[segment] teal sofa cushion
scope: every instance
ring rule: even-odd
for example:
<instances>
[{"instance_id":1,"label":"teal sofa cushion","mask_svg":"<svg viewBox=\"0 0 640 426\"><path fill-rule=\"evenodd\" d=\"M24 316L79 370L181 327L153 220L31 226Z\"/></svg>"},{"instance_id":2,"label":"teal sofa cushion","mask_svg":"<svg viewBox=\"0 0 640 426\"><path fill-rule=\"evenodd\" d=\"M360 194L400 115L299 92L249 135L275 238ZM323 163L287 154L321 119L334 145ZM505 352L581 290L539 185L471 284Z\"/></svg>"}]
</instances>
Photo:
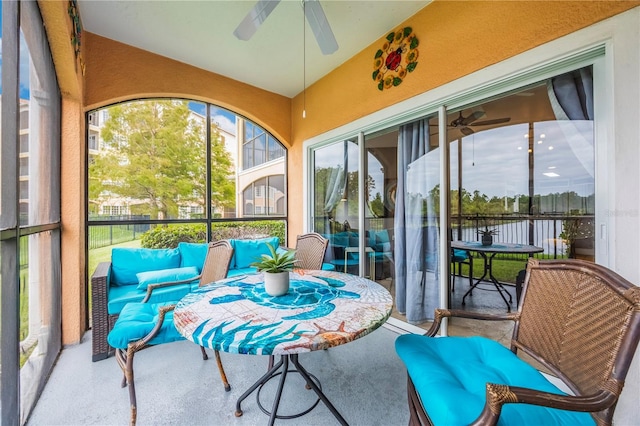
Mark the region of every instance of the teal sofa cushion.
<instances>
[{"instance_id":1,"label":"teal sofa cushion","mask_svg":"<svg viewBox=\"0 0 640 426\"><path fill-rule=\"evenodd\" d=\"M208 250L208 243L193 243L181 242L178 244L178 248L181 258L180 267L188 267L193 266L198 268L198 273L201 273L206 257Z\"/></svg>"},{"instance_id":2,"label":"teal sofa cushion","mask_svg":"<svg viewBox=\"0 0 640 426\"><path fill-rule=\"evenodd\" d=\"M194 266L189 266L187 267L173 268L154 271L141 272L136 274L138 281L137 289L140 290L146 291L149 284L163 283L166 282L179 281L197 277L199 274L198 268Z\"/></svg>"},{"instance_id":3,"label":"teal sofa cushion","mask_svg":"<svg viewBox=\"0 0 640 426\"><path fill-rule=\"evenodd\" d=\"M396 352L404 363L424 406L434 425L464 425L469 424L478 417L484 406L486 390L486 382L524 387L557 394L565 395L539 372L498 342L482 337L452 337L432 338L411 333L397 337L395 344ZM497 425L592 425L596 423L589 413L582 413L525 404L505 404Z\"/></svg>"},{"instance_id":4,"label":"teal sofa cushion","mask_svg":"<svg viewBox=\"0 0 640 426\"><path fill-rule=\"evenodd\" d=\"M264 254L270 254L267 244L270 244L275 250L279 245L279 237L270 237L268 238L256 239L238 240L240 239L233 240L235 264L233 266L234 269L249 268L250 264L259 260L260 256Z\"/></svg>"},{"instance_id":5,"label":"teal sofa cushion","mask_svg":"<svg viewBox=\"0 0 640 426\"><path fill-rule=\"evenodd\" d=\"M136 302L141 302L146 294L146 290L138 290L136 285L128 285L124 286L109 286L107 309L109 315L119 314L127 303ZM151 303L174 302L178 301L190 291L190 284L179 285L161 288L154 290L149 301Z\"/></svg>"},{"instance_id":6,"label":"teal sofa cushion","mask_svg":"<svg viewBox=\"0 0 640 426\"><path fill-rule=\"evenodd\" d=\"M337 233L332 235L330 239L331 244L335 245L336 246L348 247L349 245L349 237L348 233L344 232L340 232L342 233Z\"/></svg>"},{"instance_id":7,"label":"teal sofa cushion","mask_svg":"<svg viewBox=\"0 0 640 426\"><path fill-rule=\"evenodd\" d=\"M137 284L137 279L136 274L141 272L174 268L180 267L180 253L178 249L155 249L133 248L114 248L112 251L112 284L117 286Z\"/></svg>"},{"instance_id":8,"label":"teal sofa cushion","mask_svg":"<svg viewBox=\"0 0 640 426\"><path fill-rule=\"evenodd\" d=\"M147 335L154 327L158 320L158 312L161 306L167 304L137 303L130 303L123 308L113 329L108 335L107 341L113 348L126 349L129 343L140 339ZM159 333L148 343L151 345L176 341L185 339L176 329L173 323L173 311L169 311L166 315Z\"/></svg>"}]
</instances>

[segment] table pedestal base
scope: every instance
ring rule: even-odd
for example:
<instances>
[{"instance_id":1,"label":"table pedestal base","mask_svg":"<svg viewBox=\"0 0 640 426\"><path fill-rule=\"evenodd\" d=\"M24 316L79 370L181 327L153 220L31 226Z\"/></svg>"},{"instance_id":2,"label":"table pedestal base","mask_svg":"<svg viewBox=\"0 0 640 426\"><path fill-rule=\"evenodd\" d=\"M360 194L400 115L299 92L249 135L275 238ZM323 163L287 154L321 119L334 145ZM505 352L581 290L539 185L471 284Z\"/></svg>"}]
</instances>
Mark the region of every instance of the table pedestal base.
<instances>
[{"instance_id":1,"label":"table pedestal base","mask_svg":"<svg viewBox=\"0 0 640 426\"><path fill-rule=\"evenodd\" d=\"M498 292L507 306L507 311L510 312L511 308L512 299L511 295L497 279L492 275L492 265L493 259L496 253L492 253L489 257L483 252L479 252L483 259L484 269L482 277L476 281L468 291L464 295L462 299L462 305L465 305L465 299L468 295L472 295L472 291L477 288L479 290L489 290L498 291ZM489 274L489 283L494 285L495 289L486 289L478 286L485 278ZM504 294L507 293L508 301Z\"/></svg>"},{"instance_id":2,"label":"table pedestal base","mask_svg":"<svg viewBox=\"0 0 640 426\"><path fill-rule=\"evenodd\" d=\"M281 355L281 359L264 375L239 397L236 404L235 417L242 416L243 412L241 408L241 402L257 389L256 397L259 408L266 414L270 416L268 425L273 425L276 419L290 419L299 417L308 413L316 407L321 399L327 407L342 425L348 425L345 420L322 392L319 381L316 377L306 371L299 362L297 353L288 355ZM311 389L317 394L318 398L312 406L305 410L299 413L291 415L278 415L277 413L286 377L289 372L296 372L300 374L306 382L306 388ZM261 404L259 398L262 387L270 380L278 376L279 374L280 378L273 405L271 412L267 411ZM294 369L289 370L289 360L294 365Z\"/></svg>"}]
</instances>

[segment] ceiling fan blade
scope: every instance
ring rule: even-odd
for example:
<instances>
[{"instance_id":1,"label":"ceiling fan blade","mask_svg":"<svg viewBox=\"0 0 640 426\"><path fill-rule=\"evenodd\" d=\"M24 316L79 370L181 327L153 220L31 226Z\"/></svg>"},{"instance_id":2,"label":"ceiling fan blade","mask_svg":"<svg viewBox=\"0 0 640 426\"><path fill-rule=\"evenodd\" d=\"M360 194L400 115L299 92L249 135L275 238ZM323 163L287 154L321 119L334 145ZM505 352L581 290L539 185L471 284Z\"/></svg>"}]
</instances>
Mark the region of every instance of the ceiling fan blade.
<instances>
[{"instance_id":1,"label":"ceiling fan blade","mask_svg":"<svg viewBox=\"0 0 640 426\"><path fill-rule=\"evenodd\" d=\"M466 136L468 136L474 133L474 132L475 131L468 127L461 127L460 130L460 132L464 134Z\"/></svg>"},{"instance_id":2,"label":"ceiling fan blade","mask_svg":"<svg viewBox=\"0 0 640 426\"><path fill-rule=\"evenodd\" d=\"M266 19L279 3L281 0L259 0L240 23L233 33L239 40L249 40L254 35L258 28Z\"/></svg>"},{"instance_id":3,"label":"ceiling fan blade","mask_svg":"<svg viewBox=\"0 0 640 426\"><path fill-rule=\"evenodd\" d=\"M477 122L475 122L471 125L476 126L483 126L497 124L508 122L512 119L509 117L503 117L505 118L494 119Z\"/></svg>"},{"instance_id":4,"label":"ceiling fan blade","mask_svg":"<svg viewBox=\"0 0 640 426\"><path fill-rule=\"evenodd\" d=\"M473 111L469 116L465 117L464 117L460 120L458 124L461 125L465 126L470 124L474 122L479 118L485 115L484 111Z\"/></svg>"},{"instance_id":5,"label":"ceiling fan blade","mask_svg":"<svg viewBox=\"0 0 640 426\"><path fill-rule=\"evenodd\" d=\"M338 45L329 23L323 10L319 0L304 0L303 5L305 16L313 32L320 49L325 56L333 53L338 50Z\"/></svg>"}]
</instances>

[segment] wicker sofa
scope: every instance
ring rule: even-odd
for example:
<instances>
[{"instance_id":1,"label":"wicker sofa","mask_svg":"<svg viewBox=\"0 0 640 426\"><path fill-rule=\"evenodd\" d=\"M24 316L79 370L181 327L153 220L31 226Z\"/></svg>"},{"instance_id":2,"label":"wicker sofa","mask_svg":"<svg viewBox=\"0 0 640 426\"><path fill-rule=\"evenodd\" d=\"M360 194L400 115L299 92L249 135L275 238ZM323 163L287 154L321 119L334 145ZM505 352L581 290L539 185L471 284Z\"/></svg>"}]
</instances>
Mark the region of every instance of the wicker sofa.
<instances>
[{"instance_id":1,"label":"wicker sofa","mask_svg":"<svg viewBox=\"0 0 640 426\"><path fill-rule=\"evenodd\" d=\"M115 350L107 344L107 335L114 325L122 308L129 302L140 302L145 298L148 284L172 281L184 281L186 283L155 290L149 299L150 303L157 303L178 300L200 284L197 280L189 281L200 274L207 251L207 243L179 243L175 249L113 248L111 261L100 263L91 277L92 311L92 361L106 359ZM228 276L253 273L257 270L249 265L261 255L270 253L266 244L279 247L279 237L257 239L233 239L229 240L234 249L234 255L230 264Z\"/></svg>"}]
</instances>

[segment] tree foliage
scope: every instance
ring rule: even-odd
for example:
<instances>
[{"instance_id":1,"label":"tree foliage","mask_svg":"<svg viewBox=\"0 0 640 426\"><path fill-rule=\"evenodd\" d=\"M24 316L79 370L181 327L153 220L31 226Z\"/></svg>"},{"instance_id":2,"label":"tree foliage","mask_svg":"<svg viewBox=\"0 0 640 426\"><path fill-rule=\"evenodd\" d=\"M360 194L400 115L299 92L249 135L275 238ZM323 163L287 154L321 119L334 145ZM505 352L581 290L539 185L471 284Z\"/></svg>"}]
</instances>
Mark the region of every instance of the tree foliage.
<instances>
[{"instance_id":1,"label":"tree foliage","mask_svg":"<svg viewBox=\"0 0 640 426\"><path fill-rule=\"evenodd\" d=\"M109 109L109 116L101 132L103 144L99 155L95 156L89 168L89 197L94 200L116 197L128 199L133 204L129 211L134 214L148 214L155 219L178 217L178 205L197 205L204 206L206 189L206 137L204 120L195 119L186 101L168 100L151 100L117 105ZM212 172L212 205L218 207L235 205L235 183L228 178L233 175L232 161L217 127L213 126L211 134Z\"/></svg>"}]
</instances>

